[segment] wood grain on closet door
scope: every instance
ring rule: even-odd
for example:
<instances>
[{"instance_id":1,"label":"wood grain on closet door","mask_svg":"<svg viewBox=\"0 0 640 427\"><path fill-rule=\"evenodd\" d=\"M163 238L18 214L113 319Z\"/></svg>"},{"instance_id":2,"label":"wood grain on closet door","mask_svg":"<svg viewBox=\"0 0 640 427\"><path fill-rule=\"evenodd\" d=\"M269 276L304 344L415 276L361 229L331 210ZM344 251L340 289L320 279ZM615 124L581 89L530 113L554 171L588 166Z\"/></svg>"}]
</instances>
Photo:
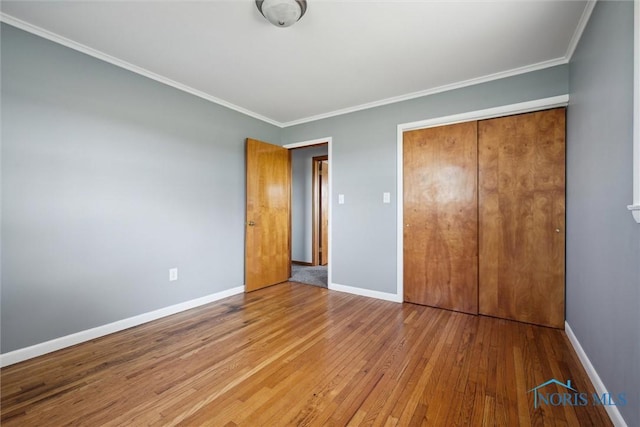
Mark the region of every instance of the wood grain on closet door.
<instances>
[{"instance_id":1,"label":"wood grain on closet door","mask_svg":"<svg viewBox=\"0 0 640 427\"><path fill-rule=\"evenodd\" d=\"M477 268L477 122L464 123L404 132L403 153L404 271L404 301L470 313L478 313Z\"/></svg>"},{"instance_id":2,"label":"wood grain on closet door","mask_svg":"<svg viewBox=\"0 0 640 427\"><path fill-rule=\"evenodd\" d=\"M479 313L493 316L560 328L564 325L565 287L564 283L565 253L565 108L479 121L478 126L479 164Z\"/></svg>"}]
</instances>

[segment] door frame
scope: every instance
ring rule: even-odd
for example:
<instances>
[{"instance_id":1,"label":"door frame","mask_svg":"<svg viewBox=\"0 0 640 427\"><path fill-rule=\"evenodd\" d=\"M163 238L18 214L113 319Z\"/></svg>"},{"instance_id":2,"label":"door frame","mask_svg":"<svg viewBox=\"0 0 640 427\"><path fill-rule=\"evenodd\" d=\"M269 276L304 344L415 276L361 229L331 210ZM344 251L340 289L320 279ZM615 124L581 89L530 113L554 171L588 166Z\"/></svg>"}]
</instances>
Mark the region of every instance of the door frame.
<instances>
[{"instance_id":1,"label":"door frame","mask_svg":"<svg viewBox=\"0 0 640 427\"><path fill-rule=\"evenodd\" d=\"M332 149L332 137L325 137L316 139L291 143L283 145L283 148L290 149L306 147L323 144L327 144L328 153L327 158L329 162L329 192L328 196L330 201L328 212L328 219L329 223L328 228L328 246L329 252L327 285L330 290L332 286L332 271L333 259L332 236L332 190L333 186L332 182L333 176Z\"/></svg>"},{"instance_id":2,"label":"door frame","mask_svg":"<svg viewBox=\"0 0 640 427\"><path fill-rule=\"evenodd\" d=\"M396 237L397 271L396 300L404 301L404 288L403 284L404 276L404 245L403 234L404 230L403 195L403 181L404 177L403 164L403 142L404 132L414 130L447 125L476 120L481 120L560 107L566 107L569 102L569 94L512 104L485 109L405 123L397 124L397 174L396 178L397 186L397 218Z\"/></svg>"},{"instance_id":3,"label":"door frame","mask_svg":"<svg viewBox=\"0 0 640 427\"><path fill-rule=\"evenodd\" d=\"M328 155L316 156L312 158L312 265L317 266L321 264L320 247L321 236L319 232L321 221L321 178L319 174L320 170L319 165L324 161L328 161Z\"/></svg>"}]
</instances>

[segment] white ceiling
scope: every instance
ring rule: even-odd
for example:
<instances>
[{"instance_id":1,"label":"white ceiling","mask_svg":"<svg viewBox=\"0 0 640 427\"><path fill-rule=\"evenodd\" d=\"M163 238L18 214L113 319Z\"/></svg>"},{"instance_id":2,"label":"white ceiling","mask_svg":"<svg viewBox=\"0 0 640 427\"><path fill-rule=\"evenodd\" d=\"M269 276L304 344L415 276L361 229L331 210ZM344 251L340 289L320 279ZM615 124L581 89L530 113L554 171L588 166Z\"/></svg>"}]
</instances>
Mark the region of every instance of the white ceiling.
<instances>
[{"instance_id":1,"label":"white ceiling","mask_svg":"<svg viewBox=\"0 0 640 427\"><path fill-rule=\"evenodd\" d=\"M567 62L592 8L586 1L530 1L512 0L494 1L308 0L307 14L290 28L275 28L261 16L252 0L199 1L1 1L3 21L37 33L143 74L278 125L288 125L463 85Z\"/></svg>"}]
</instances>

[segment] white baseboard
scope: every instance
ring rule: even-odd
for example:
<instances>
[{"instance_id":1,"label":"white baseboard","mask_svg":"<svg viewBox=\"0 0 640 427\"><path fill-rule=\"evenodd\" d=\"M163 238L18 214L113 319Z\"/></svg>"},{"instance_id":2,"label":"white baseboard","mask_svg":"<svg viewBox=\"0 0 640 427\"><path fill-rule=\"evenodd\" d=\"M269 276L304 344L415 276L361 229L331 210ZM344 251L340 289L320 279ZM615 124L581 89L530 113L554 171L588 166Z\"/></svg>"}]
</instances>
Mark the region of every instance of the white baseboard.
<instances>
[{"instance_id":1,"label":"white baseboard","mask_svg":"<svg viewBox=\"0 0 640 427\"><path fill-rule=\"evenodd\" d=\"M244 292L244 286L240 286L212 294L128 318L93 328L13 351L4 354L0 354L0 367L4 367L68 347L142 324L194 308L234 295Z\"/></svg>"},{"instance_id":2,"label":"white baseboard","mask_svg":"<svg viewBox=\"0 0 640 427\"><path fill-rule=\"evenodd\" d=\"M596 392L600 395L608 392L605 386L581 345L572 330L569 324L565 320L565 332L568 338L579 358L591 381L595 388ZM613 424L617 427L627 427L627 425L618 408L618 407L611 405L604 405L605 408Z\"/></svg>"},{"instance_id":3,"label":"white baseboard","mask_svg":"<svg viewBox=\"0 0 640 427\"><path fill-rule=\"evenodd\" d=\"M384 292L376 291L332 283L327 287L332 290L348 293L367 297L379 299L394 302L402 303L402 297L398 295Z\"/></svg>"}]
</instances>

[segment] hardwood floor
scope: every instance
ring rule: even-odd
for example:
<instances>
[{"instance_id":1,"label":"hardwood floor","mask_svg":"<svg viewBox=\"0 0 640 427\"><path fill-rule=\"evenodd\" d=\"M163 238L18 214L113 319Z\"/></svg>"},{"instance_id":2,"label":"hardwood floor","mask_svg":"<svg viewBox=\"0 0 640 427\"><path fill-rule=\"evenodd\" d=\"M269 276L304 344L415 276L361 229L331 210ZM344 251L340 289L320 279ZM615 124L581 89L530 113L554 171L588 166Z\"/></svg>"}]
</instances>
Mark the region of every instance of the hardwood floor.
<instances>
[{"instance_id":1,"label":"hardwood floor","mask_svg":"<svg viewBox=\"0 0 640 427\"><path fill-rule=\"evenodd\" d=\"M121 425L189 425L231 426L238 425L424 425L445 426L588 425L612 425L602 407L541 406L534 410L534 399L529 390L550 379L571 380L575 389L592 394L594 390L563 333L559 330L409 304L398 304L287 282L248 294L239 295L2 369L2 398L1 421L3 426ZM546 392L563 392L552 384Z\"/></svg>"}]
</instances>

